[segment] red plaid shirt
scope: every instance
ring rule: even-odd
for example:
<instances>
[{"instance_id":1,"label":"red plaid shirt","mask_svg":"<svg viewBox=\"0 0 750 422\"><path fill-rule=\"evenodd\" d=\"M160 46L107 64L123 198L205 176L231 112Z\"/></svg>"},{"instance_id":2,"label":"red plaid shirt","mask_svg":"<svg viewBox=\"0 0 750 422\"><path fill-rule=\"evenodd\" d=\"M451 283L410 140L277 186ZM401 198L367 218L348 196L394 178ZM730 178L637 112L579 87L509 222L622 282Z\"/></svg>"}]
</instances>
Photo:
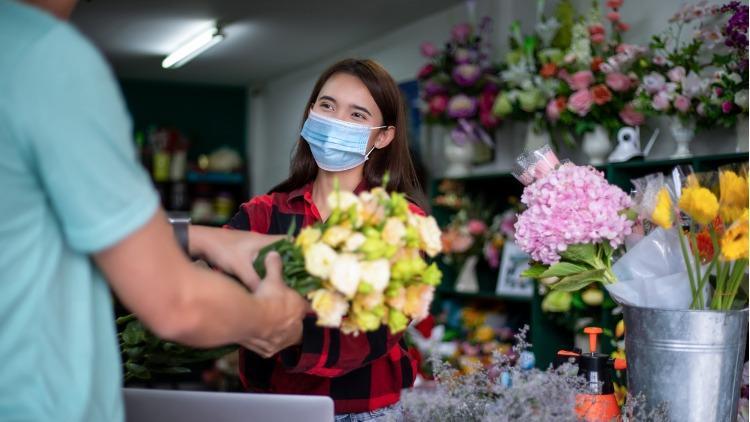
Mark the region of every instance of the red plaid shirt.
<instances>
[{"instance_id":1,"label":"red plaid shirt","mask_svg":"<svg viewBox=\"0 0 750 422\"><path fill-rule=\"evenodd\" d=\"M401 334L392 335L385 325L373 332L362 333L358 336L345 335L340 330L316 326L316 316L310 315L304 318L302 344L284 350L270 359L265 359L247 349L240 349L240 377L246 389L257 392L288 394L327 395L334 400L336 413L357 413L378 409L399 402L401 389L412 387L416 374L416 362L409 354ZM243 204L227 226L231 228L269 234L286 234L293 220L297 231L322 219L312 199L312 182L303 187L288 193L276 193L258 196ZM423 211L412 204L411 211L424 215ZM358 193L366 188L363 181L354 192Z\"/></svg>"}]
</instances>

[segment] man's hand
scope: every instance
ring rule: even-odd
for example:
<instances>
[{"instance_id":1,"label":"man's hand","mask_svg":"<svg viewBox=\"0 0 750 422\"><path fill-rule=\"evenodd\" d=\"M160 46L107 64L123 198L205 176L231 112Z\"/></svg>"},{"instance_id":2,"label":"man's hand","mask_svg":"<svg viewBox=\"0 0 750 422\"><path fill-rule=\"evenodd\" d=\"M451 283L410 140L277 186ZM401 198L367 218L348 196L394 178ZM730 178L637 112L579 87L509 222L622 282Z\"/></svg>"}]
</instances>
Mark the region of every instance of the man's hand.
<instances>
[{"instance_id":1,"label":"man's hand","mask_svg":"<svg viewBox=\"0 0 750 422\"><path fill-rule=\"evenodd\" d=\"M282 276L282 266L280 256L275 252L271 252L266 256L265 263L267 273L266 278L261 281L255 291L255 296L259 306L263 307L266 321L258 335L241 342L243 346L254 351L263 357L267 358L292 345L299 344L302 338L302 320L308 308L308 304L302 296L285 285Z\"/></svg>"},{"instance_id":2,"label":"man's hand","mask_svg":"<svg viewBox=\"0 0 750 422\"><path fill-rule=\"evenodd\" d=\"M214 228L201 226L190 226L189 237L190 251L192 256L199 256L228 274L234 275L253 291L257 288L260 280L252 265L260 249L284 237L280 235L266 235L252 232Z\"/></svg>"}]
</instances>

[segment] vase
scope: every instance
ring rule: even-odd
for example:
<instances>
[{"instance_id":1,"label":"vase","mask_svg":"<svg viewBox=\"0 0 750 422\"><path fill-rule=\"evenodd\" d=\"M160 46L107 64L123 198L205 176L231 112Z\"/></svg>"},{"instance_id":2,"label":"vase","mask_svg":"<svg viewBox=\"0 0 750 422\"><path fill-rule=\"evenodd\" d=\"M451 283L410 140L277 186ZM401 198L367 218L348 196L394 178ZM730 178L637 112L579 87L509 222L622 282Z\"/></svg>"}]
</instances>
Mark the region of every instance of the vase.
<instances>
[{"instance_id":1,"label":"vase","mask_svg":"<svg viewBox=\"0 0 750 422\"><path fill-rule=\"evenodd\" d=\"M605 164L608 155L611 149L611 145L607 131L600 125L596 125L594 131L585 133L584 135L582 149L585 154L589 157L589 165L600 165Z\"/></svg>"},{"instance_id":2,"label":"vase","mask_svg":"<svg viewBox=\"0 0 750 422\"><path fill-rule=\"evenodd\" d=\"M447 163L447 167L445 173L446 177L459 177L469 175L474 158L474 151L473 144L469 142L463 145L459 145L454 142L449 132L444 135L444 153Z\"/></svg>"},{"instance_id":3,"label":"vase","mask_svg":"<svg viewBox=\"0 0 750 422\"><path fill-rule=\"evenodd\" d=\"M696 421L736 421L748 326L748 309L725 311L681 310L667 310L623 305L624 318L626 327L625 346L627 357L627 376L629 392L635 396L643 394L647 407L653 408L666 404L671 421L687 422Z\"/></svg>"},{"instance_id":4,"label":"vase","mask_svg":"<svg viewBox=\"0 0 750 422\"><path fill-rule=\"evenodd\" d=\"M675 116L670 120L670 131L674 139L677 144L677 148L674 154L670 158L674 159L687 158L692 156L689 146L695 135L695 121L686 121Z\"/></svg>"},{"instance_id":5,"label":"vase","mask_svg":"<svg viewBox=\"0 0 750 422\"><path fill-rule=\"evenodd\" d=\"M527 129L525 139L525 144L524 148L526 152L533 151L537 150L545 145L551 145L551 137L549 131L543 128L536 128L532 122L527 125Z\"/></svg>"},{"instance_id":6,"label":"vase","mask_svg":"<svg viewBox=\"0 0 750 422\"><path fill-rule=\"evenodd\" d=\"M456 292L469 293L477 293L479 290L479 285L476 272L476 268L478 261L478 256L470 256L463 265L459 273L455 287Z\"/></svg>"},{"instance_id":7,"label":"vase","mask_svg":"<svg viewBox=\"0 0 750 422\"><path fill-rule=\"evenodd\" d=\"M749 140L748 114L744 112L738 116L736 125L737 143L736 152L748 152Z\"/></svg>"}]
</instances>

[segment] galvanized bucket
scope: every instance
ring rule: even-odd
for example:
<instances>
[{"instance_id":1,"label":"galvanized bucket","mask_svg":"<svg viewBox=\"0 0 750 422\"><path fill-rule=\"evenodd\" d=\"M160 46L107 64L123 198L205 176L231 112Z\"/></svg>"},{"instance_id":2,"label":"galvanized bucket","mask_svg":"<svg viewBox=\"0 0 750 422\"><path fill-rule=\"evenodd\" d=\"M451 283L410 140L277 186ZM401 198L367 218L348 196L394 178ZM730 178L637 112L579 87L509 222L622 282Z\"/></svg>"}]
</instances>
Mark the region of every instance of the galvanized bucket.
<instances>
[{"instance_id":1,"label":"galvanized bucket","mask_svg":"<svg viewBox=\"0 0 750 422\"><path fill-rule=\"evenodd\" d=\"M748 332L748 309L723 312L714 311L667 310L627 306L623 306L626 331L625 340L626 346L628 390L635 395L642 393L645 397L647 405L653 408L666 402L671 420L677 422L701 421L734 422L737 418L739 394Z\"/></svg>"}]
</instances>

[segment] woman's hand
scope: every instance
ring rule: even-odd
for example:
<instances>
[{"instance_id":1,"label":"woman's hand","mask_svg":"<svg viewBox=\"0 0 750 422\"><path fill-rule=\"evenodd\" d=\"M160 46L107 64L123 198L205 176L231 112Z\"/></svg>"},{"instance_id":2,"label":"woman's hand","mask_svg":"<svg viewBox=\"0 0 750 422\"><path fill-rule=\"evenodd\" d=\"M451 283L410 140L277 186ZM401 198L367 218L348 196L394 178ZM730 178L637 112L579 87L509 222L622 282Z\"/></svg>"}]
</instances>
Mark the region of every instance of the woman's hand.
<instances>
[{"instance_id":1,"label":"woman's hand","mask_svg":"<svg viewBox=\"0 0 750 422\"><path fill-rule=\"evenodd\" d=\"M259 328L258 334L244 341L240 344L267 359L287 347L301 343L303 329L302 320L308 309L308 303L298 293L287 287L283 280L281 259L277 252L271 252L265 257L266 275L255 291L254 297L258 300L258 305L265 310L258 314L263 315L263 322L258 324Z\"/></svg>"},{"instance_id":2,"label":"woman's hand","mask_svg":"<svg viewBox=\"0 0 750 422\"><path fill-rule=\"evenodd\" d=\"M190 255L200 257L221 270L238 278L249 288L255 292L261 280L253 268L253 262L257 256L260 249L284 237L280 235L267 235L245 231L232 230L194 225L190 225L189 230L189 239Z\"/></svg>"}]
</instances>

